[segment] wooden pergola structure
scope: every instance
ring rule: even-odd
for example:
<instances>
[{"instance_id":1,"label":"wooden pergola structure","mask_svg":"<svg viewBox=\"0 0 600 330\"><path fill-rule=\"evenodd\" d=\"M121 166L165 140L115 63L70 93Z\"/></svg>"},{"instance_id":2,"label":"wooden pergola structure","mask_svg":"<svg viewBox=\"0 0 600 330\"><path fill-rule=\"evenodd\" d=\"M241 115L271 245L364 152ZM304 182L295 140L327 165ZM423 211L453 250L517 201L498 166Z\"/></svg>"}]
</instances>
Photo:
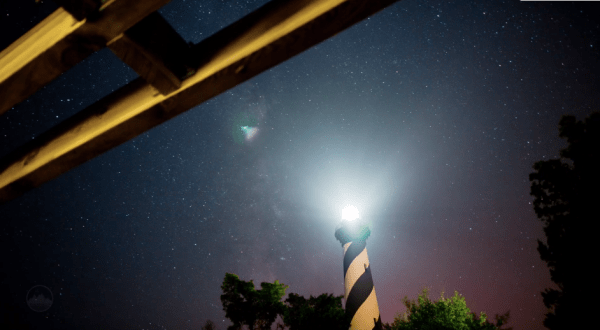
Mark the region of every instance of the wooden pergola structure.
<instances>
[{"instance_id":1,"label":"wooden pergola structure","mask_svg":"<svg viewBox=\"0 0 600 330\"><path fill-rule=\"evenodd\" d=\"M98 50L107 47L124 62L137 72L139 77L16 149L0 160L0 204L16 198L28 191L184 112L323 41L399 0L274 0L195 45L187 44L157 11L171 0L53 0L61 7L0 53L0 116L44 86Z\"/></svg>"}]
</instances>

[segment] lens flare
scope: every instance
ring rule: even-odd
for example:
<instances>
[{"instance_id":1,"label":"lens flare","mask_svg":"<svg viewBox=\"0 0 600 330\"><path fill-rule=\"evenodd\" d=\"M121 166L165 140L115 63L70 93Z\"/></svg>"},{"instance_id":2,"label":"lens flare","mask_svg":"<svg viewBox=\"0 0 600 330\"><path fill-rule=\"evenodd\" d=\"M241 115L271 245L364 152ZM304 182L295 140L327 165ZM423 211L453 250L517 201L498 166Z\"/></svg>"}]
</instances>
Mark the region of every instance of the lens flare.
<instances>
[{"instance_id":1,"label":"lens flare","mask_svg":"<svg viewBox=\"0 0 600 330\"><path fill-rule=\"evenodd\" d=\"M359 213L357 208L352 205L347 205L342 211L342 220L346 220L351 221L356 219L359 218Z\"/></svg>"},{"instance_id":2,"label":"lens flare","mask_svg":"<svg viewBox=\"0 0 600 330\"><path fill-rule=\"evenodd\" d=\"M232 134L235 142L239 144L243 144L252 141L258 134L259 130L257 126L258 125L258 121L257 117L251 114L245 113L241 113L236 116L232 128Z\"/></svg>"},{"instance_id":3,"label":"lens flare","mask_svg":"<svg viewBox=\"0 0 600 330\"><path fill-rule=\"evenodd\" d=\"M258 128L257 127L241 126L241 129L244 134L245 138L246 141L250 141L256 136L258 132Z\"/></svg>"}]
</instances>

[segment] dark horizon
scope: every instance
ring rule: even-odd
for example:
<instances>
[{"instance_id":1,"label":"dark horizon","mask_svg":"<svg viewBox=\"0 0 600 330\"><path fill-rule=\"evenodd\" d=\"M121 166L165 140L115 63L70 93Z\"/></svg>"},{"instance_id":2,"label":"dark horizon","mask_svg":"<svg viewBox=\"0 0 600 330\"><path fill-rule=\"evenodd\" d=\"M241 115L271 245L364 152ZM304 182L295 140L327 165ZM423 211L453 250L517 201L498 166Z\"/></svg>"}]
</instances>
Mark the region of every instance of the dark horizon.
<instances>
[{"instance_id":1,"label":"dark horizon","mask_svg":"<svg viewBox=\"0 0 600 330\"><path fill-rule=\"evenodd\" d=\"M221 287L226 271L260 287L260 283L278 281L290 286L286 292L315 297L323 293L344 295L343 250L334 235L344 205L353 204L372 225L367 249L382 322L391 323L396 313L404 313L401 298L416 299L424 286L430 287L430 299L461 293L473 313L485 312L489 319L510 310L509 326L518 329L542 330L545 310L540 291L553 286L548 269L537 253L537 239L544 241L543 225L533 211L528 175L536 161L556 158L567 143L557 135L561 115L574 114L579 121L598 109L599 26L593 15L597 4L574 2L422 2L403 0L291 59L1 206L3 260L1 305L35 328L76 329L200 329L209 318L222 330L229 325L220 302ZM138 77L108 49L102 49L0 117L0 157ZM173 0L158 11L187 42L197 43L257 8L268 1L215 1ZM0 49L4 49L57 8L54 2L0 1ZM27 306L26 295L36 284L50 288L54 300L47 312L35 312ZM256 118L256 127L239 127L240 118Z\"/></svg>"}]
</instances>

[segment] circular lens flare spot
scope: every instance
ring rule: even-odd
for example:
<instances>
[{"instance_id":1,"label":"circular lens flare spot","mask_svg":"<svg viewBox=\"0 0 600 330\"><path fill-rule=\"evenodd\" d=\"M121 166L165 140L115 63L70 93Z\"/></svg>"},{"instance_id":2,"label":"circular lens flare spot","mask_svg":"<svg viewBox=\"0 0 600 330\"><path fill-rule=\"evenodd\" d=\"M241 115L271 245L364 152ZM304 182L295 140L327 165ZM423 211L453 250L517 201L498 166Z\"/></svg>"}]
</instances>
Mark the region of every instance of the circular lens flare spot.
<instances>
[{"instance_id":1,"label":"circular lens flare spot","mask_svg":"<svg viewBox=\"0 0 600 330\"><path fill-rule=\"evenodd\" d=\"M347 205L342 211L342 220L346 220L351 221L356 219L359 218L359 213L357 208L352 205Z\"/></svg>"}]
</instances>

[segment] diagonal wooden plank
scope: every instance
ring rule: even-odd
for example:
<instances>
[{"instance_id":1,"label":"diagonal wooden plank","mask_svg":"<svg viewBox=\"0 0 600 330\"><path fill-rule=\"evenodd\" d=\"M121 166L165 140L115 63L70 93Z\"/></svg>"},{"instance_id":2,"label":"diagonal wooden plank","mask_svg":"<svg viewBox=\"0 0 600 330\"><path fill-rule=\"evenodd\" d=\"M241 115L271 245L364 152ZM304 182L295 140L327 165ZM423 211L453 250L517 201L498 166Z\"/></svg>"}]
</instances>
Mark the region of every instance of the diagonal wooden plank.
<instances>
[{"instance_id":1,"label":"diagonal wooden plank","mask_svg":"<svg viewBox=\"0 0 600 330\"><path fill-rule=\"evenodd\" d=\"M162 95L140 77L97 102L11 153L0 161L0 204L13 199L24 193L164 122L276 65L332 36L398 0L274 0L197 45L195 52L198 57L197 70L192 76L182 82L181 87L168 95Z\"/></svg>"},{"instance_id":2,"label":"diagonal wooden plank","mask_svg":"<svg viewBox=\"0 0 600 330\"><path fill-rule=\"evenodd\" d=\"M189 45L185 41L157 11L146 17L124 33L110 41L107 45L121 60L137 72L143 78L160 92L166 95L179 88L182 80L188 77L187 73L193 69L188 64L190 56Z\"/></svg>"},{"instance_id":3,"label":"diagonal wooden plank","mask_svg":"<svg viewBox=\"0 0 600 330\"><path fill-rule=\"evenodd\" d=\"M104 3L93 17L79 21L63 8L58 9L12 44L0 53L0 115L16 105L93 53L105 47L107 43L171 0L109 0Z\"/></svg>"}]
</instances>

